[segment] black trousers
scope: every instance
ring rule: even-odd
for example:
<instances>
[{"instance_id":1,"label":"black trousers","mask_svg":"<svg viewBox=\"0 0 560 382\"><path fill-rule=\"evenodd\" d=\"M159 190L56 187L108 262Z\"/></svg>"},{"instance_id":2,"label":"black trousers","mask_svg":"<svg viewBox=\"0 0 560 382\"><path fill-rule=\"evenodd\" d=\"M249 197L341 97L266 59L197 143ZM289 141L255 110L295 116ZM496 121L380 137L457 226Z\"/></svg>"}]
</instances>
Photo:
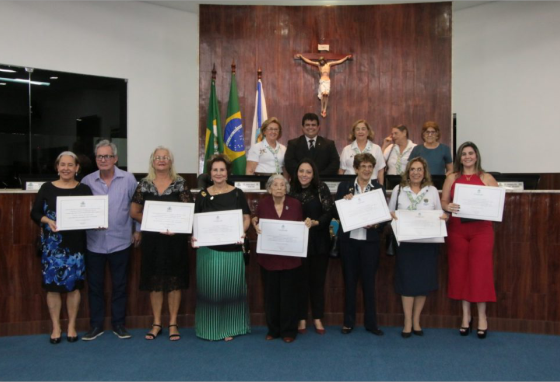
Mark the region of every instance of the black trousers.
<instances>
[{"instance_id":1,"label":"black trousers","mask_svg":"<svg viewBox=\"0 0 560 382\"><path fill-rule=\"evenodd\" d=\"M325 292L324 291L329 258L328 255L319 255L302 259L302 265L300 274L299 297L299 320L304 320L308 318L309 300L311 303L312 319L322 319L324 316Z\"/></svg>"},{"instance_id":2,"label":"black trousers","mask_svg":"<svg viewBox=\"0 0 560 382\"><path fill-rule=\"evenodd\" d=\"M375 279L378 266L380 253L379 242L372 242L350 239L350 241L341 241L341 258L342 262L345 286L344 327L354 328L356 319L356 299L357 285L360 278L362 282L364 305L364 327L369 330L377 329L376 299L375 296Z\"/></svg>"},{"instance_id":3,"label":"black trousers","mask_svg":"<svg viewBox=\"0 0 560 382\"><path fill-rule=\"evenodd\" d=\"M278 270L270 271L261 267L264 283L265 312L268 329L268 335L275 337L290 337L295 338L297 334L298 318L298 288L300 267L288 270Z\"/></svg>"},{"instance_id":4,"label":"black trousers","mask_svg":"<svg viewBox=\"0 0 560 382\"><path fill-rule=\"evenodd\" d=\"M126 293L128 266L131 246L127 249L112 253L106 254L95 253L88 250L85 257L88 286L88 292L90 312L90 323L91 327L96 327L103 328L105 317L105 305L104 292L106 265L108 261L112 282L112 296L111 309L112 323L113 327L125 324L126 304L127 298Z\"/></svg>"}]
</instances>

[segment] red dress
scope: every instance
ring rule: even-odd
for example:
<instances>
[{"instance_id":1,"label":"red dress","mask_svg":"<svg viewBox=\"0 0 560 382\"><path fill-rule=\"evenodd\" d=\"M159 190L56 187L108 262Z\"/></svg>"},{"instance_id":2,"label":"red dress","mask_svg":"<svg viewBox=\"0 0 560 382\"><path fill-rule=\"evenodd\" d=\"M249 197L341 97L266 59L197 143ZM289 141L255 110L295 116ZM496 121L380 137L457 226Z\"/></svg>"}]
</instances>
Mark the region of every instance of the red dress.
<instances>
[{"instance_id":1,"label":"red dress","mask_svg":"<svg viewBox=\"0 0 560 382\"><path fill-rule=\"evenodd\" d=\"M473 302L496 302L493 272L493 254L494 238L493 223L489 221L477 221L462 223L460 218L451 217L449 222L447 244L449 269L448 280L448 298ZM463 175L452 184L450 195L453 200L456 183L474 185L485 185L478 175L472 175L470 181Z\"/></svg>"}]
</instances>

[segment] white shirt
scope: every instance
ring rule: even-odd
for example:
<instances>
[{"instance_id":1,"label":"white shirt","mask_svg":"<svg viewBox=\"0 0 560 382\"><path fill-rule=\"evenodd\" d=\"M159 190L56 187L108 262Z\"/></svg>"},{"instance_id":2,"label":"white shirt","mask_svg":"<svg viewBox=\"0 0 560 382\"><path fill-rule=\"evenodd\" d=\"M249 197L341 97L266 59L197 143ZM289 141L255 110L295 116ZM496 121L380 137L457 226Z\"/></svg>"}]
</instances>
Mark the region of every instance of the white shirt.
<instances>
[{"instance_id":1,"label":"white shirt","mask_svg":"<svg viewBox=\"0 0 560 382\"><path fill-rule=\"evenodd\" d=\"M350 233L350 238L352 239L365 241L367 238L367 232L366 228L356 228L358 229L351 230ZM358 177L356 177L354 188L354 195L362 194L366 192L373 191L373 187L369 183L363 190L360 186L358 181Z\"/></svg>"},{"instance_id":2,"label":"white shirt","mask_svg":"<svg viewBox=\"0 0 560 382\"><path fill-rule=\"evenodd\" d=\"M317 141L318 135L313 138L308 138L310 137L305 136L307 143L308 149L311 149L310 144L310 140L313 140L313 145L316 149L317 145Z\"/></svg>"},{"instance_id":3,"label":"white shirt","mask_svg":"<svg viewBox=\"0 0 560 382\"><path fill-rule=\"evenodd\" d=\"M381 148L377 145L368 140L368 141L364 150L360 151L356 140L349 145L345 146L341 153L340 160L340 169L345 170L344 174L356 174L354 167L353 169L354 155L361 153L370 153L375 158L376 162L371 178L372 180L377 179L378 173L380 170L386 167L385 160Z\"/></svg>"},{"instance_id":4,"label":"white shirt","mask_svg":"<svg viewBox=\"0 0 560 382\"><path fill-rule=\"evenodd\" d=\"M247 159L249 161L257 162L258 164L254 172L269 174L278 173L282 174L282 169L284 165L284 158L286 150L286 147L277 141L275 150L269 146L266 138L259 142L253 145L248 152Z\"/></svg>"},{"instance_id":5,"label":"white shirt","mask_svg":"<svg viewBox=\"0 0 560 382\"><path fill-rule=\"evenodd\" d=\"M418 194L414 193L409 186L405 186L400 193L398 201L398 210L440 210L442 209L438 190L433 186L427 186L422 188ZM400 187L398 184L393 190L389 204L389 208L391 212L396 211L397 200L397 196Z\"/></svg>"},{"instance_id":6,"label":"white shirt","mask_svg":"<svg viewBox=\"0 0 560 382\"><path fill-rule=\"evenodd\" d=\"M387 147L384 152L384 157L388 167L387 175L401 175L405 170L412 150L416 145L409 139L407 145L402 154L400 151L400 146L392 144Z\"/></svg>"}]
</instances>

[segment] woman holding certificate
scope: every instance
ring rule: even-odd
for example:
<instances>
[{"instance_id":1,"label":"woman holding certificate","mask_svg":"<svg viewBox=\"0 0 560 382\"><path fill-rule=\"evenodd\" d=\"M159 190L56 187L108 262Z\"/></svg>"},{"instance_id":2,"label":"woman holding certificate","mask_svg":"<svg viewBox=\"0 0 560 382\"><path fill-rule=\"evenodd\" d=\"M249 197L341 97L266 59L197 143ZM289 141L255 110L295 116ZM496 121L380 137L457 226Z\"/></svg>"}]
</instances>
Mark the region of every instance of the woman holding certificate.
<instances>
[{"instance_id":1,"label":"woman holding certificate","mask_svg":"<svg viewBox=\"0 0 560 382\"><path fill-rule=\"evenodd\" d=\"M161 318L164 294L167 295L169 314L169 340L174 341L181 339L177 322L177 317L181 301L181 290L188 288L189 281L188 260L188 239L186 234L178 234L171 232L155 232L143 231L141 244L142 254L140 277L140 290L149 291L151 305L154 317L151 330L145 335L145 340L154 340L162 331L162 323ZM193 197L183 178L176 173L174 166L174 155L168 148L159 145L150 156L148 173L147 177L141 180L133 197L130 211L131 217L141 224L144 207L146 201L193 203Z\"/></svg>"},{"instance_id":2,"label":"woman holding certificate","mask_svg":"<svg viewBox=\"0 0 560 382\"><path fill-rule=\"evenodd\" d=\"M451 217L449 222L447 243L449 268L448 295L451 299L462 300L462 323L459 331L462 336L468 336L472 328L471 303L476 303L478 312L478 325L477 334L480 339L484 339L487 334L488 326L486 312L486 302L496 302L496 295L493 276L493 259L494 233L491 221L478 221ZM442 193L442 202L443 208L451 213L456 213L460 211L460 205L453 202L456 184L461 184L498 187L496 180L482 169L480 152L475 144L471 142L465 142L458 149L454 164L454 172L446 177Z\"/></svg>"},{"instance_id":3,"label":"woman holding certificate","mask_svg":"<svg viewBox=\"0 0 560 382\"><path fill-rule=\"evenodd\" d=\"M307 258L302 259L302 269L300 273L299 308L299 317L298 332L302 334L306 332L306 322L308 315L308 305L310 300L316 334L325 334L325 330L321 320L324 315L324 303L325 297L324 290L329 257L330 234L329 230L334 204L330 191L327 185L320 181L316 164L310 159L303 159L297 167L292 179L290 195L297 199L301 202L305 221L310 228L308 242Z\"/></svg>"},{"instance_id":4,"label":"woman holding certificate","mask_svg":"<svg viewBox=\"0 0 560 382\"><path fill-rule=\"evenodd\" d=\"M245 267L241 244L246 234L242 234L237 244L206 246L198 248L197 255L197 299L195 315L195 327L197 336L207 340L221 340L230 341L235 336L250 333L249 312L247 300L247 287L245 277ZM226 156L220 154L212 157L207 164L207 171L210 175L213 185L200 191L195 203L195 213L241 210L243 215L243 231L246 232L250 224L250 210L243 191L228 184L227 179L231 169L231 163ZM193 247L198 247L196 238L193 234L192 241Z\"/></svg>"},{"instance_id":5,"label":"woman holding certificate","mask_svg":"<svg viewBox=\"0 0 560 382\"><path fill-rule=\"evenodd\" d=\"M375 278L379 261L380 247L379 233L383 230L384 224L375 224L375 225L344 232L341 227L338 231L345 286L345 298L344 319L342 334L349 334L354 329L356 318L356 291L358 282L361 277L364 302L364 325L366 330L378 336L384 335L378 327L377 322L375 292ZM345 199L350 200L356 195L379 189L385 190L378 180L370 179L376 167L376 160L371 153L362 153L354 156L353 168L358 177L353 181L346 181L339 184L335 200ZM335 218L339 214L335 211Z\"/></svg>"},{"instance_id":6,"label":"woman holding certificate","mask_svg":"<svg viewBox=\"0 0 560 382\"><path fill-rule=\"evenodd\" d=\"M88 196L93 194L88 186L82 184L75 179L80 167L77 156L68 150L58 156L55 163L55 168L58 172L60 178L56 181L44 183L39 190L31 211L31 219L41 227L41 256L43 280L42 286L47 292L47 303L53 327L50 339L50 344L57 344L61 342L62 329L60 323L60 315L62 304L61 292L67 294L66 305L69 318L67 336L68 342L76 342L78 338L75 325L81 297L80 290L84 287L85 271L84 255L86 248L86 239L84 230L57 231L57 198L71 196Z\"/></svg>"},{"instance_id":7,"label":"woman holding certificate","mask_svg":"<svg viewBox=\"0 0 560 382\"><path fill-rule=\"evenodd\" d=\"M298 278L302 260L299 257L272 255L258 253L257 261L261 267L264 283L264 294L266 318L268 329L266 340L271 340L281 337L285 343L292 343L296 338L298 326ZM277 174L270 177L265 187L270 195L260 200L255 216L252 221L256 232L261 236L261 231L258 223L260 219L269 219L287 221L303 221L301 203L296 199L286 195L291 187L282 175Z\"/></svg>"},{"instance_id":8,"label":"woman holding certificate","mask_svg":"<svg viewBox=\"0 0 560 382\"><path fill-rule=\"evenodd\" d=\"M425 243L401 242L396 254L395 287L396 294L400 294L404 313L404 328L401 334L403 338L410 338L412 333L419 336L424 335L420 325L420 316L429 292L438 289L438 263L439 245L435 243ZM423 158L417 157L408 162L400 184L393 189L389 205L393 218L397 219L395 210L442 210L438 191L432 184L431 178L427 163ZM447 220L447 215L443 214L440 219Z\"/></svg>"}]
</instances>

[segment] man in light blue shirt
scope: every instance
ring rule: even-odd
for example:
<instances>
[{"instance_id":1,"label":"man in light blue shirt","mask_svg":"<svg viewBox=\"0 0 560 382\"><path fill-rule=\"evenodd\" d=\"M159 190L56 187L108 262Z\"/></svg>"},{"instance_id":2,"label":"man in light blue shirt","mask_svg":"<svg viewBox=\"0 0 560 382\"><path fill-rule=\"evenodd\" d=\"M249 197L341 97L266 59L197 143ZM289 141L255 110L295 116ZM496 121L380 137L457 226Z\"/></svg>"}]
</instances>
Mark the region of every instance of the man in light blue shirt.
<instances>
[{"instance_id":1,"label":"man in light blue shirt","mask_svg":"<svg viewBox=\"0 0 560 382\"><path fill-rule=\"evenodd\" d=\"M87 230L87 239L86 269L88 282L90 315L90 329L81 339L85 341L93 340L102 334L105 318L105 305L104 292L106 263L109 263L112 284L111 321L114 334L123 340L131 337L125 327L127 272L132 243L138 246L140 239L140 229L134 225L130 215L130 204L138 183L133 175L116 167L118 160L116 145L107 140L102 140L96 145L95 154L96 162L99 170L86 176L81 182L90 187L94 195L108 195L109 204L108 213L108 229Z\"/></svg>"}]
</instances>

